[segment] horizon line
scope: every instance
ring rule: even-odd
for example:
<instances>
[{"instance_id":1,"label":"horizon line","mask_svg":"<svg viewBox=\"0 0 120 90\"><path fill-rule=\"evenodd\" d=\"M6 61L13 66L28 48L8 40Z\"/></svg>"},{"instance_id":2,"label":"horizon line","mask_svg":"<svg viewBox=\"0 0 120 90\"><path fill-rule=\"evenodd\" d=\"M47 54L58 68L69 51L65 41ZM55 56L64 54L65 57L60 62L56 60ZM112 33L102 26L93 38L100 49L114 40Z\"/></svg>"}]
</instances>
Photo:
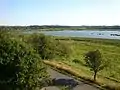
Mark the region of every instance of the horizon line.
<instances>
[{"instance_id":1,"label":"horizon line","mask_svg":"<svg viewBox=\"0 0 120 90\"><path fill-rule=\"evenodd\" d=\"M44 24L42 25L32 24L34 25L0 25L0 27L3 26L120 26L120 25L54 25L56 24L51 25L47 24L49 25Z\"/></svg>"}]
</instances>

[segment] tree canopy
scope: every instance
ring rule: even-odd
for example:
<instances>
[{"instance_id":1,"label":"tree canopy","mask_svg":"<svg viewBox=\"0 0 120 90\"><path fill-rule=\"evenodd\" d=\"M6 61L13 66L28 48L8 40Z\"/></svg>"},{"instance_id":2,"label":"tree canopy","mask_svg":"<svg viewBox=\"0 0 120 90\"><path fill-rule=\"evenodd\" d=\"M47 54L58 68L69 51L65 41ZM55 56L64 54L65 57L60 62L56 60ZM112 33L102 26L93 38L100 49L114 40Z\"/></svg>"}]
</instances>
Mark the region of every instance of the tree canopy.
<instances>
[{"instance_id":1,"label":"tree canopy","mask_svg":"<svg viewBox=\"0 0 120 90\"><path fill-rule=\"evenodd\" d=\"M5 32L5 33L0 31L0 88L3 90L35 90L36 87L41 87L42 81L48 77L48 75L46 71L46 67L45 66L40 59L39 55L37 54L35 50L30 47L32 46L30 46L24 42L16 38L14 38L9 34Z\"/></svg>"},{"instance_id":2,"label":"tree canopy","mask_svg":"<svg viewBox=\"0 0 120 90\"><path fill-rule=\"evenodd\" d=\"M96 78L97 72L103 69L104 69L105 66L104 61L102 58L102 56L99 50L94 50L96 51L89 51L89 52L85 54L85 61L88 67L90 67L90 70L93 71L94 71L94 80L96 80Z\"/></svg>"},{"instance_id":3,"label":"tree canopy","mask_svg":"<svg viewBox=\"0 0 120 90\"><path fill-rule=\"evenodd\" d=\"M34 34L29 38L28 38L27 42L31 43L32 46L33 44L34 49L38 52L42 59L52 59L58 57L69 57L70 48L63 43L59 41L54 39L54 38L50 36L46 36L43 34Z\"/></svg>"}]
</instances>

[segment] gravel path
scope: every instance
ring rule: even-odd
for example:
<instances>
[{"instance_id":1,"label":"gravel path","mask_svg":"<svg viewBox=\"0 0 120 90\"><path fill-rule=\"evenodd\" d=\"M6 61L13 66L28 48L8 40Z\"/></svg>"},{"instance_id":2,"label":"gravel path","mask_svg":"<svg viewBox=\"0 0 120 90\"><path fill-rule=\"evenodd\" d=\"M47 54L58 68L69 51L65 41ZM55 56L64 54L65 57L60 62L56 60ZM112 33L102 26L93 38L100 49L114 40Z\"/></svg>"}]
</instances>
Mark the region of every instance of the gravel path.
<instances>
[{"instance_id":1,"label":"gravel path","mask_svg":"<svg viewBox=\"0 0 120 90\"><path fill-rule=\"evenodd\" d=\"M55 79L53 80L55 85L65 85L69 86L69 90L101 90L93 86L86 84L83 82L76 80L75 79L63 74L58 72L54 70L49 68L48 71L49 75L50 73L51 78ZM58 87L54 86L50 86L48 87L44 87L46 88L42 90L60 90Z\"/></svg>"}]
</instances>

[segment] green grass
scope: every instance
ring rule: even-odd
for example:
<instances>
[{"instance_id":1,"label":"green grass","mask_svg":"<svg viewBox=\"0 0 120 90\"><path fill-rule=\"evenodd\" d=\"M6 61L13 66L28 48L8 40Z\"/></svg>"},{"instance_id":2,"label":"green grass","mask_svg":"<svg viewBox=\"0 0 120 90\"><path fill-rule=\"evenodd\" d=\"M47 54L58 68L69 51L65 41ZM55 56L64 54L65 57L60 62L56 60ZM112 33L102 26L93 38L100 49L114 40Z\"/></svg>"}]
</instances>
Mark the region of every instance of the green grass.
<instances>
[{"instance_id":1,"label":"green grass","mask_svg":"<svg viewBox=\"0 0 120 90\"><path fill-rule=\"evenodd\" d=\"M117 86L115 85L120 84L120 40L113 40L101 39L97 39L81 38L67 38L55 37L57 41L58 40L59 40L67 45L71 47L70 48L73 50L70 53L70 58L65 59L59 58L60 62L66 63L65 64L77 69L80 75L81 76L85 78L89 79L93 78L93 74L89 69L86 65L85 67L84 57L85 53L86 53L91 50L94 50L99 49L102 54L104 60L108 61L108 67L107 67L103 70L99 72L97 78L98 82L103 83L104 85L104 83L109 86L111 86L112 83L113 86ZM79 61L76 63L73 61L75 60ZM28 37L29 39L29 36L25 36Z\"/></svg>"},{"instance_id":2,"label":"green grass","mask_svg":"<svg viewBox=\"0 0 120 90\"><path fill-rule=\"evenodd\" d=\"M66 74L69 76L70 76L83 82L96 87L100 88L100 90L107 90L105 89L110 90L120 90L120 83L114 81L100 76L97 78L97 81L93 81L93 77L92 79L91 76L93 74L87 73L85 71L78 68L71 66L73 65L69 65L66 63L64 63L60 61L53 60L51 61L45 60L44 63L50 66L54 69L58 71L59 72Z\"/></svg>"},{"instance_id":3,"label":"green grass","mask_svg":"<svg viewBox=\"0 0 120 90\"><path fill-rule=\"evenodd\" d=\"M60 42L63 42L70 46L72 50L70 57L70 59L64 60L60 60L63 62L67 64L72 66L73 67L77 68L86 73L86 75L92 75L92 73L89 69L89 68L85 66L84 57L85 53L86 53L91 50L94 50L99 49L102 54L104 61L105 59L108 63L108 66L103 70L98 73L99 75L100 76L111 79L112 80L120 82L120 49L119 44L120 46L120 41L118 40L112 40L96 39L92 39L76 38L78 39L74 38L70 39L66 38L62 39L58 38L62 41ZM74 62L74 59L76 59L80 62L76 63Z\"/></svg>"},{"instance_id":4,"label":"green grass","mask_svg":"<svg viewBox=\"0 0 120 90\"><path fill-rule=\"evenodd\" d=\"M112 80L115 80L120 82L120 40L116 40L102 39L97 39L81 38L75 38L77 37L70 38L60 37L56 37L55 36L56 40L60 40L60 41L65 43L65 45L71 46L69 47L73 50L70 53L70 58L65 60L64 60L60 58L60 62L61 61L67 64L73 66L71 67L75 67L86 73L86 75L88 75L92 76L92 72L90 71L88 67L85 66L84 57L85 53L86 53L91 50L94 50L99 49L102 54L104 60L108 61L108 67L105 68L105 69L98 73L100 76L108 78ZM79 62L80 63L75 63L74 61L76 58ZM29 38L29 34L28 36L25 37Z\"/></svg>"}]
</instances>

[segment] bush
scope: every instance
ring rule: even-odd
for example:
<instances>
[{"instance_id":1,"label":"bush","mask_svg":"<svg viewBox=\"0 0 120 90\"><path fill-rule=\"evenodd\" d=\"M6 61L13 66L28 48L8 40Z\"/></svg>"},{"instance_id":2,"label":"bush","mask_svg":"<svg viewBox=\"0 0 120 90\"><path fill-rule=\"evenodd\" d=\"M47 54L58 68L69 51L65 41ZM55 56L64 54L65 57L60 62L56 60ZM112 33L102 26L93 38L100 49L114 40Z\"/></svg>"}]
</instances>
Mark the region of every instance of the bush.
<instances>
[{"instance_id":1,"label":"bush","mask_svg":"<svg viewBox=\"0 0 120 90\"><path fill-rule=\"evenodd\" d=\"M0 89L5 90L35 90L35 88L39 86L40 88L42 85L42 81L48 77L45 66L44 65L40 60L39 55L36 54L35 50L33 50L30 46L23 42L10 36L10 34L7 34L3 32L0 32Z\"/></svg>"},{"instance_id":2,"label":"bush","mask_svg":"<svg viewBox=\"0 0 120 90\"><path fill-rule=\"evenodd\" d=\"M64 43L60 43L62 42L56 40L52 37L50 36L46 36L43 34L38 34L40 35L36 34L35 34L31 35L31 36L28 40L28 42L32 44L33 45L35 50L37 50L37 51L43 60L44 59L52 59L58 57L63 57L61 56L66 57L69 55L69 50L68 45L67 47Z\"/></svg>"},{"instance_id":3,"label":"bush","mask_svg":"<svg viewBox=\"0 0 120 90\"><path fill-rule=\"evenodd\" d=\"M57 40L59 41L56 41L56 48L55 46L56 50L56 55L59 55L61 57L69 58L70 56L71 51L72 53L70 46L69 46L65 43L61 41Z\"/></svg>"},{"instance_id":4,"label":"bush","mask_svg":"<svg viewBox=\"0 0 120 90\"><path fill-rule=\"evenodd\" d=\"M80 63L80 60L76 59L73 59L72 62L76 63Z\"/></svg>"}]
</instances>

